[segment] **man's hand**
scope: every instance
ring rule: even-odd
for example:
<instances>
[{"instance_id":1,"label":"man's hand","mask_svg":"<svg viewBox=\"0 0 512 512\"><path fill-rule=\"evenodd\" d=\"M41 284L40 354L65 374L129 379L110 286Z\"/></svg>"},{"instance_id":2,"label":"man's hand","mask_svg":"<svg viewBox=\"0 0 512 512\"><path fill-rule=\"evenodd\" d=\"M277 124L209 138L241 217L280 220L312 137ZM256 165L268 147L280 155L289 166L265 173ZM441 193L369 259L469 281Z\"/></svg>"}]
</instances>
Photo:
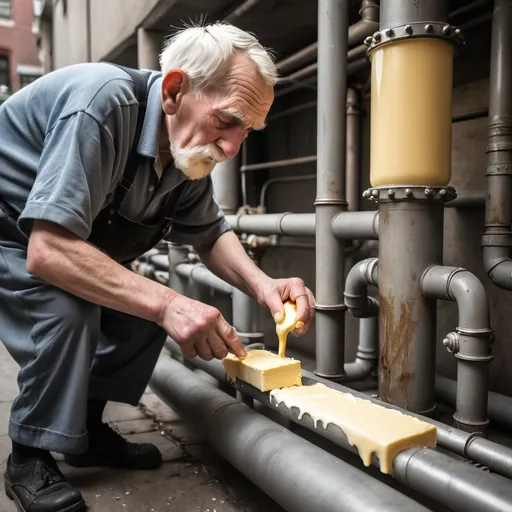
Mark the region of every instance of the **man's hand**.
<instances>
[{"instance_id":1,"label":"man's hand","mask_svg":"<svg viewBox=\"0 0 512 512\"><path fill-rule=\"evenodd\" d=\"M298 335L302 335L308 331L314 319L315 311L315 300L311 291L305 286L303 281L299 278L291 278L289 279L270 279L264 284L260 288L257 295L260 305L268 307L277 323L280 323L284 317L284 309L283 304L286 300L290 300L296 303L297 307L297 322L295 330L293 332Z\"/></svg>"},{"instance_id":2,"label":"man's hand","mask_svg":"<svg viewBox=\"0 0 512 512\"><path fill-rule=\"evenodd\" d=\"M218 310L210 306L181 295L176 295L163 306L158 324L179 344L184 355L192 358L198 356L206 360L211 360L215 357L221 359L227 356L229 350L239 357L246 357L246 352L233 327L226 321Z\"/></svg>"}]
</instances>

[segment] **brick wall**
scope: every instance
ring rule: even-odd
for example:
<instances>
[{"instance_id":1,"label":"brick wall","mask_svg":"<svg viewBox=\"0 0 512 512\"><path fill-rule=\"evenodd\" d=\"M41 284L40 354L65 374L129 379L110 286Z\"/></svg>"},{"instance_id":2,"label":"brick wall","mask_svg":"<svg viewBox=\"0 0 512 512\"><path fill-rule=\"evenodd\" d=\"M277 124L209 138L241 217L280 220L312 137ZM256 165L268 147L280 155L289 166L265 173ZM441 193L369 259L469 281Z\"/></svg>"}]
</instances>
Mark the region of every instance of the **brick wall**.
<instances>
[{"instance_id":1,"label":"brick wall","mask_svg":"<svg viewBox=\"0 0 512 512\"><path fill-rule=\"evenodd\" d=\"M32 32L32 26L34 15L34 9L33 0L11 0L11 7L12 15L10 20L0 16L0 59L7 56L9 61L10 90L14 92L21 87L20 72L30 75L37 73L41 65L38 56L38 52L36 42ZM0 0L0 14L2 6L6 5L6 0Z\"/></svg>"}]
</instances>

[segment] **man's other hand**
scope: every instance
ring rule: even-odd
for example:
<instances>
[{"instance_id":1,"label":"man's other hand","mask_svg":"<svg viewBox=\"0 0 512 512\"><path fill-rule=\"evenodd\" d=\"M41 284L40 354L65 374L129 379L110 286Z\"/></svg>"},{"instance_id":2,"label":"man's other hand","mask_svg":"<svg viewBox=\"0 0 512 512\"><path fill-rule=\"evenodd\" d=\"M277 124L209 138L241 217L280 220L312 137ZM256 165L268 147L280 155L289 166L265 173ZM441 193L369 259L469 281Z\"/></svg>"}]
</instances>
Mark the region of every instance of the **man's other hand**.
<instances>
[{"instance_id":1,"label":"man's other hand","mask_svg":"<svg viewBox=\"0 0 512 512\"><path fill-rule=\"evenodd\" d=\"M198 356L205 360L221 359L227 356L229 350L237 356L242 358L246 356L246 351L232 326L227 322L216 308L178 294L163 306L158 324L168 333L170 337L178 343L184 355L191 358Z\"/></svg>"}]
</instances>

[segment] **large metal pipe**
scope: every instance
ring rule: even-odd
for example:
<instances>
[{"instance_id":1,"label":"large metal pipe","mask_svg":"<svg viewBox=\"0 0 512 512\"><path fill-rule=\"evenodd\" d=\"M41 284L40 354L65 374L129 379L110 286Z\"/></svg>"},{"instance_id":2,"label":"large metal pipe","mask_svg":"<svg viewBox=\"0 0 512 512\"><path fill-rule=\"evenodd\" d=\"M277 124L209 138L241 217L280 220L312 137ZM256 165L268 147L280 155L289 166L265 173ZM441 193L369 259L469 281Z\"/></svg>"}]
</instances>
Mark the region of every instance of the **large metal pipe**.
<instances>
[{"instance_id":1,"label":"large metal pipe","mask_svg":"<svg viewBox=\"0 0 512 512\"><path fill-rule=\"evenodd\" d=\"M487 416L487 397L489 370L489 364L492 359L491 347L493 332L489 320L489 306L485 288L476 276L462 268L439 266L435 265L427 269L421 278L420 285L423 293L428 297L445 300L456 300L458 307L459 317L458 326L455 333L448 334L443 343L458 359L457 394L455 420L462 428L474 431L485 431L489 423Z\"/></svg>"},{"instance_id":2,"label":"large metal pipe","mask_svg":"<svg viewBox=\"0 0 512 512\"><path fill-rule=\"evenodd\" d=\"M162 358L157 365L150 382L151 389L166 403L179 411L190 423L196 427L218 453L285 509L291 512L310 512L315 509L324 512L358 512L362 510L378 512L398 512L427 511L428 509L397 491L310 443L209 384L176 361Z\"/></svg>"},{"instance_id":3,"label":"large metal pipe","mask_svg":"<svg viewBox=\"0 0 512 512\"><path fill-rule=\"evenodd\" d=\"M419 413L428 414L434 410L434 390L436 315L435 300L422 296L419 279L427 267L442 261L443 204L438 201L431 203L424 199L416 202L380 202L379 251L380 359L379 364L379 395L381 399Z\"/></svg>"},{"instance_id":4,"label":"large metal pipe","mask_svg":"<svg viewBox=\"0 0 512 512\"><path fill-rule=\"evenodd\" d=\"M512 478L512 449L488 440L475 433L469 433L429 418L387 403L329 380L323 379L306 370L302 370L303 382L307 384L322 383L329 387L345 393L350 393L359 398L369 400L373 403L408 414L436 426L438 445L460 456L476 462L508 478ZM222 364L219 360L207 361L196 357L186 361L216 378L221 382L228 383ZM229 383L235 389L243 392L264 403L268 393L262 393L255 388L237 380L233 383ZM171 353L180 355L181 351L177 343L168 337L166 347ZM318 430L319 435L323 435L323 431ZM301 424L297 417L296 422Z\"/></svg>"},{"instance_id":5,"label":"large metal pipe","mask_svg":"<svg viewBox=\"0 0 512 512\"><path fill-rule=\"evenodd\" d=\"M413 2L408 1L382 0L380 12L380 29L393 28L415 22L433 22L435 21L444 22L448 19L449 3L443 0L421 0Z\"/></svg>"},{"instance_id":6,"label":"large metal pipe","mask_svg":"<svg viewBox=\"0 0 512 512\"><path fill-rule=\"evenodd\" d=\"M512 96L512 41L509 28L512 24L512 0L495 0L492 25L491 61L489 95L488 143L487 147L488 161L486 172L487 191L485 232L482 238L484 266L488 276L496 285L512 291L512 260L510 256L510 247L512 247L512 231L511 227L512 205Z\"/></svg>"},{"instance_id":7,"label":"large metal pipe","mask_svg":"<svg viewBox=\"0 0 512 512\"><path fill-rule=\"evenodd\" d=\"M425 495L456 511L465 512L512 511L512 488L509 482L497 478L460 461L454 459L440 452L429 449L413 448L397 454L394 463L393 477L402 483L419 491ZM271 400L268 393L264 393L240 381L230 384L245 396L249 396L294 422L356 454L358 450L349 443L343 431L331 424L323 427L316 427L310 416L306 414L299 416L296 408L289 409L282 404L278 406ZM222 381L227 383L220 361L204 362L195 357L192 363ZM327 385L341 391L389 407L367 396L334 383L319 379ZM305 385L315 384L318 378L306 371L303 371L303 380ZM445 430L451 433L452 429L439 423L438 432ZM481 438L473 438L474 442L483 442L500 447ZM372 465L379 467L379 460L373 456ZM461 439L470 434L459 431ZM325 510L318 507L311 510ZM433 422L427 418L422 418L426 421ZM504 449L510 453L509 449Z\"/></svg>"},{"instance_id":8,"label":"large metal pipe","mask_svg":"<svg viewBox=\"0 0 512 512\"><path fill-rule=\"evenodd\" d=\"M377 301L373 298L368 296L368 285L378 286L378 278L379 270L377 258L369 258L359 262L351 268L347 275L345 285L344 298L345 304L349 312L357 318L365 318L379 315L379 307Z\"/></svg>"},{"instance_id":9,"label":"large metal pipe","mask_svg":"<svg viewBox=\"0 0 512 512\"><path fill-rule=\"evenodd\" d=\"M347 64L349 5L348 0L318 0L318 98L317 121L317 187L315 204L316 220L316 372L323 377L338 379L344 377L344 336L345 324L343 294L345 243L333 235L331 228L331 221L336 214L346 209L345 193L346 139L346 122L345 111L347 84Z\"/></svg>"}]
</instances>

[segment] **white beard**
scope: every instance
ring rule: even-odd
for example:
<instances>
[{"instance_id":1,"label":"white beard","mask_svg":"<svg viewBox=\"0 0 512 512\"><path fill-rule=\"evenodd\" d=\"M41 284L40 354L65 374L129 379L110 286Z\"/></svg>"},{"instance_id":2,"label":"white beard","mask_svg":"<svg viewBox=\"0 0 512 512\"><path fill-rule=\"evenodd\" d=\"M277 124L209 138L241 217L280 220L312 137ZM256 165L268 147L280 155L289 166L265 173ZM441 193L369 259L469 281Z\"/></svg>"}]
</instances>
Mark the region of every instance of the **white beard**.
<instances>
[{"instance_id":1,"label":"white beard","mask_svg":"<svg viewBox=\"0 0 512 512\"><path fill-rule=\"evenodd\" d=\"M179 169L191 180L198 180L206 177L212 172L216 164L225 160L224 156L214 143L188 148L181 148L175 143L171 141L170 145L170 149L174 162L175 167Z\"/></svg>"}]
</instances>

